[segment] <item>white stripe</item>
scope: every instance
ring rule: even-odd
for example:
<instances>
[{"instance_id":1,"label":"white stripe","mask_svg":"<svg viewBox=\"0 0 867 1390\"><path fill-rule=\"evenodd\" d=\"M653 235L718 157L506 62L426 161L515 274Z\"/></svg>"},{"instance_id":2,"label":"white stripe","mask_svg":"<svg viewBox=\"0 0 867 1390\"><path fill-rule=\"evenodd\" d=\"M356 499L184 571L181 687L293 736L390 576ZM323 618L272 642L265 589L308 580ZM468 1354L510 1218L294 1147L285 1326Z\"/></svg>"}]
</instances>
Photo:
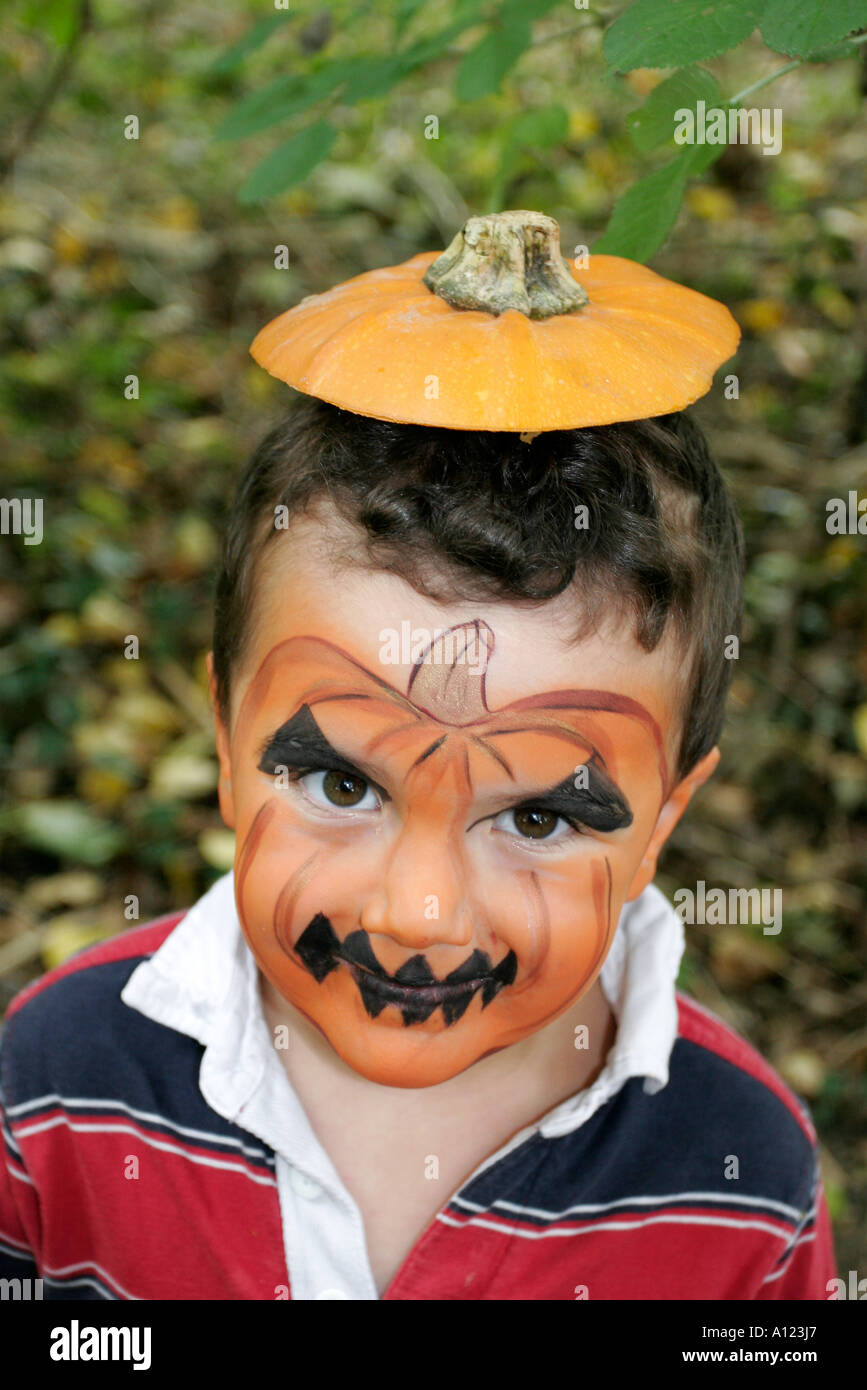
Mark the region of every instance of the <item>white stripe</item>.
<instances>
[{"instance_id":1,"label":"white stripe","mask_svg":"<svg viewBox=\"0 0 867 1390\"><path fill-rule=\"evenodd\" d=\"M273 1165L274 1159L262 1149L250 1147L237 1138L219 1135L178 1125L158 1114L138 1110L128 1106L118 1100L100 1100L85 1098L69 1098L52 1093L9 1108L6 1113L11 1117L48 1104L57 1104L72 1109L76 1107L97 1109L104 1108L118 1109L135 1119L160 1125L186 1137L237 1148L247 1156L261 1158Z\"/></svg>"},{"instance_id":2,"label":"white stripe","mask_svg":"<svg viewBox=\"0 0 867 1390\"><path fill-rule=\"evenodd\" d=\"M10 1128L6 1124L2 1117L2 1112L0 1112L0 1130L5 1144L14 1157L21 1159L20 1151L15 1141Z\"/></svg>"},{"instance_id":3,"label":"white stripe","mask_svg":"<svg viewBox=\"0 0 867 1390\"><path fill-rule=\"evenodd\" d=\"M501 1223L474 1218L464 1221L458 1221L441 1212L437 1218L445 1224L458 1228L474 1225L502 1233L532 1240L554 1237L564 1237L579 1236L596 1230L613 1231L627 1231L657 1224L672 1224L726 1227L741 1230L755 1229L765 1231L780 1239L786 1239L786 1235L778 1229L762 1222L752 1221L738 1221L727 1218L693 1217L674 1215L659 1215L632 1222L610 1221L591 1223L577 1229L559 1228L541 1231L528 1231Z\"/></svg>"},{"instance_id":4,"label":"white stripe","mask_svg":"<svg viewBox=\"0 0 867 1390\"><path fill-rule=\"evenodd\" d=\"M88 1285L95 1289L104 1300L117 1301L117 1297L111 1291L104 1288L93 1279L86 1277L82 1277L74 1280L66 1281L55 1280L42 1275L44 1282L57 1287L66 1288L83 1285Z\"/></svg>"},{"instance_id":5,"label":"white stripe","mask_svg":"<svg viewBox=\"0 0 867 1390\"><path fill-rule=\"evenodd\" d=\"M762 1284L772 1282L783 1276L787 1271L791 1262L791 1258L798 1246L812 1242L816 1239L817 1232L814 1230L794 1241L791 1248L783 1258L784 1261L778 1270L765 1278L762 1282Z\"/></svg>"},{"instance_id":6,"label":"white stripe","mask_svg":"<svg viewBox=\"0 0 867 1390\"><path fill-rule=\"evenodd\" d=\"M799 1222L802 1218L802 1211L783 1203L769 1199L725 1193L721 1194L708 1192L684 1192L654 1196L641 1196L625 1197L608 1203L590 1204L578 1204L557 1212L539 1208L522 1206L505 1200L496 1200L492 1206L515 1213L550 1220L559 1220L574 1214L585 1213L591 1214L611 1210L624 1205L661 1206L665 1204L685 1202L714 1202L753 1206L774 1209ZM480 1212L490 1209L455 1195L454 1203Z\"/></svg>"},{"instance_id":7,"label":"white stripe","mask_svg":"<svg viewBox=\"0 0 867 1390\"><path fill-rule=\"evenodd\" d=\"M29 1247L14 1238L4 1231L0 1233L0 1245L4 1245L8 1252L18 1255L20 1253L22 1258L27 1258L32 1259L32 1252Z\"/></svg>"},{"instance_id":8,"label":"white stripe","mask_svg":"<svg viewBox=\"0 0 867 1390\"><path fill-rule=\"evenodd\" d=\"M239 1173L254 1183L270 1187L276 1187L276 1178L255 1174L241 1164L192 1154L171 1144L158 1141L145 1132L124 1124L75 1124L67 1116L63 1115L41 1123L34 1124L18 1131L23 1138L52 1129L59 1125L66 1125L72 1132L89 1133L129 1133L152 1148L177 1155L199 1165Z\"/></svg>"},{"instance_id":9,"label":"white stripe","mask_svg":"<svg viewBox=\"0 0 867 1390\"><path fill-rule=\"evenodd\" d=\"M111 1289L118 1291L121 1297L136 1301L142 1301L125 1289L100 1266L93 1261L81 1261L59 1268L53 1268L46 1265L40 1272L42 1276L52 1282L63 1281L63 1277L76 1271L87 1269L95 1272L99 1279ZM78 1282L94 1283L86 1275L78 1279L64 1282Z\"/></svg>"},{"instance_id":10,"label":"white stripe","mask_svg":"<svg viewBox=\"0 0 867 1390\"><path fill-rule=\"evenodd\" d=\"M35 1184L31 1178L25 1173L20 1173L18 1172L7 1164L5 1166L11 1177L35 1187Z\"/></svg>"}]
</instances>

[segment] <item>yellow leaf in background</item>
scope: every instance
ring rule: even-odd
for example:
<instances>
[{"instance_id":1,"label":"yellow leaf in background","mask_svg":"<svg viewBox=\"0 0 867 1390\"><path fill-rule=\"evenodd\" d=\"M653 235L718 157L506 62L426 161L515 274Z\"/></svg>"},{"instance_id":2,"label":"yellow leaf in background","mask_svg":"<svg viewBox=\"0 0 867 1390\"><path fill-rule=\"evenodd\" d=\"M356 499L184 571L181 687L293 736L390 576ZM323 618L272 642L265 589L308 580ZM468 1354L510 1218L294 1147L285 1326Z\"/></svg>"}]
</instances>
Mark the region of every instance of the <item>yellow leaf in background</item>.
<instances>
[{"instance_id":1,"label":"yellow leaf in background","mask_svg":"<svg viewBox=\"0 0 867 1390\"><path fill-rule=\"evenodd\" d=\"M104 641L122 639L128 635L139 635L141 626L140 618L131 607L122 603L107 591L98 591L90 596L83 605L81 612L81 627L85 637Z\"/></svg>"},{"instance_id":2,"label":"yellow leaf in background","mask_svg":"<svg viewBox=\"0 0 867 1390\"><path fill-rule=\"evenodd\" d=\"M82 770L77 779L77 787L84 800L91 804L112 807L119 805L128 797L131 784L129 779L115 769L96 766L91 766Z\"/></svg>"},{"instance_id":3,"label":"yellow leaf in background","mask_svg":"<svg viewBox=\"0 0 867 1390\"><path fill-rule=\"evenodd\" d=\"M212 827L200 832L197 843L199 852L204 861L221 872L227 872L233 868L235 849L235 835L231 830L219 827Z\"/></svg>"},{"instance_id":4,"label":"yellow leaf in background","mask_svg":"<svg viewBox=\"0 0 867 1390\"><path fill-rule=\"evenodd\" d=\"M823 559L826 569L832 573L840 573L848 569L859 554L859 550L853 537L847 536L838 536L833 539L826 548Z\"/></svg>"},{"instance_id":5,"label":"yellow leaf in background","mask_svg":"<svg viewBox=\"0 0 867 1390\"><path fill-rule=\"evenodd\" d=\"M61 264L72 265L80 263L87 254L88 248L87 243L64 227L60 226L55 229L52 236L52 248L57 259Z\"/></svg>"},{"instance_id":6,"label":"yellow leaf in background","mask_svg":"<svg viewBox=\"0 0 867 1390\"><path fill-rule=\"evenodd\" d=\"M126 272L120 259L114 250L110 249L99 253L87 272L87 283L90 289L100 292L118 288L126 283L128 278Z\"/></svg>"},{"instance_id":7,"label":"yellow leaf in background","mask_svg":"<svg viewBox=\"0 0 867 1390\"><path fill-rule=\"evenodd\" d=\"M46 927L41 949L41 957L46 970L50 970L61 964L71 956L89 945L98 941L107 939L114 934L100 927L84 923L80 918L80 914L65 914L52 922Z\"/></svg>"},{"instance_id":8,"label":"yellow leaf in background","mask_svg":"<svg viewBox=\"0 0 867 1390\"><path fill-rule=\"evenodd\" d=\"M796 1050L777 1060L776 1065L782 1076L795 1091L809 1098L814 1098L822 1091L825 1078L825 1066L821 1057L811 1049Z\"/></svg>"},{"instance_id":9,"label":"yellow leaf in background","mask_svg":"<svg viewBox=\"0 0 867 1390\"><path fill-rule=\"evenodd\" d=\"M492 144L477 145L468 152L466 162L464 166L466 173L471 175L480 180L489 179L497 169L500 159L500 151Z\"/></svg>"},{"instance_id":10,"label":"yellow leaf in background","mask_svg":"<svg viewBox=\"0 0 867 1390\"><path fill-rule=\"evenodd\" d=\"M601 146L594 146L588 150L583 157L584 161L591 170L602 179L609 180L615 179L620 171L621 166L610 150Z\"/></svg>"},{"instance_id":11,"label":"yellow leaf in background","mask_svg":"<svg viewBox=\"0 0 867 1390\"><path fill-rule=\"evenodd\" d=\"M687 206L699 217L710 222L720 222L728 220L734 216L737 209L735 200L726 190L708 186L698 186L688 190L686 196Z\"/></svg>"},{"instance_id":12,"label":"yellow leaf in background","mask_svg":"<svg viewBox=\"0 0 867 1390\"><path fill-rule=\"evenodd\" d=\"M216 761L185 750L172 748L154 764L150 781L150 789L158 797L181 800L190 800L211 792L217 787L218 767Z\"/></svg>"},{"instance_id":13,"label":"yellow leaf in background","mask_svg":"<svg viewBox=\"0 0 867 1390\"><path fill-rule=\"evenodd\" d=\"M97 901L103 890L103 882L99 875L89 870L80 869L66 871L36 880L25 888L24 895L29 904L37 910L51 910L62 904L72 907L77 907Z\"/></svg>"},{"instance_id":14,"label":"yellow leaf in background","mask_svg":"<svg viewBox=\"0 0 867 1390\"><path fill-rule=\"evenodd\" d=\"M118 719L110 720L103 719L82 722L73 728L72 735L73 743L77 754L82 760L94 761L112 754L129 759L136 765L144 756L145 750L140 749L135 729Z\"/></svg>"},{"instance_id":15,"label":"yellow leaf in background","mask_svg":"<svg viewBox=\"0 0 867 1390\"><path fill-rule=\"evenodd\" d=\"M778 328L786 320L786 308L779 300L768 298L756 298L741 302L735 314L741 324L758 334L768 333Z\"/></svg>"},{"instance_id":16,"label":"yellow leaf in background","mask_svg":"<svg viewBox=\"0 0 867 1390\"><path fill-rule=\"evenodd\" d=\"M104 193L91 191L81 198L79 205L81 212L91 219L96 222L102 222L106 220L109 203Z\"/></svg>"},{"instance_id":17,"label":"yellow leaf in background","mask_svg":"<svg viewBox=\"0 0 867 1390\"><path fill-rule=\"evenodd\" d=\"M285 194L277 200L278 204L290 212L300 215L312 215L316 209L316 200L312 193L302 188L297 188Z\"/></svg>"},{"instance_id":18,"label":"yellow leaf in background","mask_svg":"<svg viewBox=\"0 0 867 1390\"><path fill-rule=\"evenodd\" d=\"M41 630L57 643L66 646L74 646L80 644L82 637L80 622L76 615L68 613L54 613L42 625Z\"/></svg>"},{"instance_id":19,"label":"yellow leaf in background","mask_svg":"<svg viewBox=\"0 0 867 1390\"><path fill-rule=\"evenodd\" d=\"M121 656L112 656L105 659L100 665L99 669L102 676L112 687L123 690L140 690L146 686L148 677L144 662L140 660L128 659Z\"/></svg>"},{"instance_id":20,"label":"yellow leaf in background","mask_svg":"<svg viewBox=\"0 0 867 1390\"><path fill-rule=\"evenodd\" d=\"M594 111L587 107L579 106L569 112L569 120L568 133L570 138L578 140L588 138L598 133L600 126L599 118Z\"/></svg>"},{"instance_id":21,"label":"yellow leaf in background","mask_svg":"<svg viewBox=\"0 0 867 1390\"><path fill-rule=\"evenodd\" d=\"M83 444L76 461L77 467L98 472L105 478L123 485L136 482L139 478L141 470L138 457L126 440L116 436L104 436L96 435L88 438Z\"/></svg>"},{"instance_id":22,"label":"yellow leaf in background","mask_svg":"<svg viewBox=\"0 0 867 1390\"><path fill-rule=\"evenodd\" d=\"M814 878L820 871L816 854L814 850L806 846L799 846L790 850L785 859L787 874L793 879L809 881Z\"/></svg>"},{"instance_id":23,"label":"yellow leaf in background","mask_svg":"<svg viewBox=\"0 0 867 1390\"><path fill-rule=\"evenodd\" d=\"M171 444L186 453L203 453L225 446L227 442L227 433L225 421L216 416L200 416L193 419L179 420L166 429L165 437ZM266 380L275 380L266 375ZM259 370L259 376L264 374Z\"/></svg>"},{"instance_id":24,"label":"yellow leaf in background","mask_svg":"<svg viewBox=\"0 0 867 1390\"><path fill-rule=\"evenodd\" d=\"M200 225L197 207L193 200L180 195L176 195L161 202L156 209L154 219L159 225L181 231L197 231Z\"/></svg>"},{"instance_id":25,"label":"yellow leaf in background","mask_svg":"<svg viewBox=\"0 0 867 1390\"><path fill-rule=\"evenodd\" d=\"M214 531L205 518L193 513L187 513L181 517L174 530L172 549L172 559L174 565L193 573L209 568L215 561L219 548L219 543Z\"/></svg>"},{"instance_id":26,"label":"yellow leaf in background","mask_svg":"<svg viewBox=\"0 0 867 1390\"><path fill-rule=\"evenodd\" d=\"M811 299L825 316L835 325L845 329L851 327L855 320L856 314L855 306L837 285L827 282L814 285L811 294Z\"/></svg>"},{"instance_id":27,"label":"yellow leaf in background","mask_svg":"<svg viewBox=\"0 0 867 1390\"><path fill-rule=\"evenodd\" d=\"M182 726L183 720L172 703L151 691L131 689L123 691L112 704L112 711L116 720L141 732L149 734L166 734Z\"/></svg>"},{"instance_id":28,"label":"yellow leaf in background","mask_svg":"<svg viewBox=\"0 0 867 1390\"><path fill-rule=\"evenodd\" d=\"M853 715L853 731L856 744L860 753L867 759L867 704L863 704L857 707Z\"/></svg>"},{"instance_id":29,"label":"yellow leaf in background","mask_svg":"<svg viewBox=\"0 0 867 1390\"><path fill-rule=\"evenodd\" d=\"M667 73L659 69L639 68L627 73L624 80L633 93L640 97L646 97L663 80Z\"/></svg>"}]
</instances>

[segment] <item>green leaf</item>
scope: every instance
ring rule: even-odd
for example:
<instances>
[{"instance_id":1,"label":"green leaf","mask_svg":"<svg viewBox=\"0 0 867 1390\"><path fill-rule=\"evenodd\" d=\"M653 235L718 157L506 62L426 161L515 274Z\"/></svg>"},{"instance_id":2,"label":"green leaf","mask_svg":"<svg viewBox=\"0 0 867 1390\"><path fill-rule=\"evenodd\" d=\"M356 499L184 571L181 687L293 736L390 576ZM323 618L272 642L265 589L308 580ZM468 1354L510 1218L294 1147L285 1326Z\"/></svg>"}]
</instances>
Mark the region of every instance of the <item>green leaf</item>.
<instances>
[{"instance_id":1,"label":"green leaf","mask_svg":"<svg viewBox=\"0 0 867 1390\"><path fill-rule=\"evenodd\" d=\"M688 67L677 72L654 88L640 108L626 116L626 126L637 149L645 153L674 138L675 112L684 109L695 109L698 100L704 100L708 106L722 104L721 92L715 78L702 67Z\"/></svg>"},{"instance_id":2,"label":"green leaf","mask_svg":"<svg viewBox=\"0 0 867 1390\"><path fill-rule=\"evenodd\" d=\"M452 5L451 9L455 12L456 21L462 29L481 21L481 12L488 6L489 0L459 0L459 3ZM427 0L398 0L395 9L395 40L400 38L417 12L427 5Z\"/></svg>"},{"instance_id":3,"label":"green leaf","mask_svg":"<svg viewBox=\"0 0 867 1390\"><path fill-rule=\"evenodd\" d=\"M674 160L636 182L617 201L605 232L600 240L593 245L592 252L618 255L641 262L648 260L662 245L678 217L688 179L706 168L722 153L724 146L695 145L687 148Z\"/></svg>"},{"instance_id":4,"label":"green leaf","mask_svg":"<svg viewBox=\"0 0 867 1390\"><path fill-rule=\"evenodd\" d=\"M253 25L238 41L219 56L211 66L211 71L218 73L228 72L239 66L242 60L263 45L275 30L285 23L290 16L288 11L282 11L264 18Z\"/></svg>"},{"instance_id":5,"label":"green leaf","mask_svg":"<svg viewBox=\"0 0 867 1390\"><path fill-rule=\"evenodd\" d=\"M775 51L791 56L801 57L826 48L860 29L867 27L867 0L769 0L765 0L759 25L764 42Z\"/></svg>"},{"instance_id":6,"label":"green leaf","mask_svg":"<svg viewBox=\"0 0 867 1390\"><path fill-rule=\"evenodd\" d=\"M456 93L459 100L470 102L495 92L508 71L515 65L530 44L532 28L520 13L511 12L507 23L498 24L473 48L465 54L458 69L456 83Z\"/></svg>"},{"instance_id":7,"label":"green leaf","mask_svg":"<svg viewBox=\"0 0 867 1390\"><path fill-rule=\"evenodd\" d=\"M859 55L861 46L852 42L843 42L804 55L804 61L812 63L825 63L837 61Z\"/></svg>"},{"instance_id":8,"label":"green leaf","mask_svg":"<svg viewBox=\"0 0 867 1390\"><path fill-rule=\"evenodd\" d=\"M352 105L359 101L378 97L384 95L406 76L412 65L406 62L400 54L386 56L358 55L355 65L355 71L340 99L346 104Z\"/></svg>"},{"instance_id":9,"label":"green leaf","mask_svg":"<svg viewBox=\"0 0 867 1390\"><path fill-rule=\"evenodd\" d=\"M677 67L707 59L734 47L748 37L757 24L761 6L758 0L639 0L615 20L606 32L603 42L603 53L610 68L625 72L641 67Z\"/></svg>"},{"instance_id":10,"label":"green leaf","mask_svg":"<svg viewBox=\"0 0 867 1390\"><path fill-rule=\"evenodd\" d=\"M125 836L122 829L105 821L96 815L81 802L57 799L23 804L4 816L4 825L23 841L36 848L82 863L93 865L105 863L112 859L124 844Z\"/></svg>"},{"instance_id":11,"label":"green leaf","mask_svg":"<svg viewBox=\"0 0 867 1390\"><path fill-rule=\"evenodd\" d=\"M453 40L468 28L476 27L480 22L477 11L482 0L477 0L470 8L465 10L453 22L440 32L427 38L420 39L399 55L414 68L437 57L446 50Z\"/></svg>"},{"instance_id":12,"label":"green leaf","mask_svg":"<svg viewBox=\"0 0 867 1390\"><path fill-rule=\"evenodd\" d=\"M291 74L283 76L242 100L216 130L215 138L221 140L242 139L307 110L357 73L359 61L344 59L330 62L310 74Z\"/></svg>"},{"instance_id":13,"label":"green leaf","mask_svg":"<svg viewBox=\"0 0 867 1390\"><path fill-rule=\"evenodd\" d=\"M426 4L426 0L397 0L394 13L394 39L399 41L411 21L422 6Z\"/></svg>"},{"instance_id":14,"label":"green leaf","mask_svg":"<svg viewBox=\"0 0 867 1390\"><path fill-rule=\"evenodd\" d=\"M242 188L239 196L242 203L249 203L284 191L301 181L329 154L338 133L328 121L318 120L279 146L258 165Z\"/></svg>"}]
</instances>

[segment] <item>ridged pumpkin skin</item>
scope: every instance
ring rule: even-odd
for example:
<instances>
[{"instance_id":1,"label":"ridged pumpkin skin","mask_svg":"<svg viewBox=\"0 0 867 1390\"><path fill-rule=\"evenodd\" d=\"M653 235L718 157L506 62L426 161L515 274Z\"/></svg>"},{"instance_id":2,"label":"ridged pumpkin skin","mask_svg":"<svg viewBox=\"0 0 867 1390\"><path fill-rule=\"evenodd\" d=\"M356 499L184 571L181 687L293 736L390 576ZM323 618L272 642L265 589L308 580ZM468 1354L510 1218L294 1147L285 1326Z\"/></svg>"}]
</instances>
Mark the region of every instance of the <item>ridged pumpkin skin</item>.
<instances>
[{"instance_id":1,"label":"ridged pumpkin skin","mask_svg":"<svg viewBox=\"0 0 867 1390\"><path fill-rule=\"evenodd\" d=\"M591 255L587 268L563 258L571 274L586 291L590 301L578 310L535 321L514 308L499 314L453 307L422 283L423 274L442 253L427 251L396 266L365 272L323 293L308 297L261 329L250 349L252 355L269 373L299 390L364 416L457 429L540 432L650 417L685 407L709 391L715 370L734 353L741 333L729 311L719 302L664 278L641 264L617 256Z\"/></svg>"}]
</instances>

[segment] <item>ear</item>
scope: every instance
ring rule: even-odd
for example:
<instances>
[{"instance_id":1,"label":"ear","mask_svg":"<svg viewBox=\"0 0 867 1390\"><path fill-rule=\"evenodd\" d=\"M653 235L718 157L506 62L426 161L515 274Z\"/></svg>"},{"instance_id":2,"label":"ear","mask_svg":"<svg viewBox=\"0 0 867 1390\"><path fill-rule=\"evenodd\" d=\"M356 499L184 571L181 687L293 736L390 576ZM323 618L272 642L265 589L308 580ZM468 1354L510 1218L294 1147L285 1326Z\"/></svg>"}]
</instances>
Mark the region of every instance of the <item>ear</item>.
<instances>
[{"instance_id":1,"label":"ear","mask_svg":"<svg viewBox=\"0 0 867 1390\"><path fill-rule=\"evenodd\" d=\"M653 879L656 873L658 856L695 793L714 772L720 759L719 747L715 747L702 758L673 790L661 809L655 826L638 869L626 895L627 902L635 899Z\"/></svg>"},{"instance_id":2,"label":"ear","mask_svg":"<svg viewBox=\"0 0 867 1390\"><path fill-rule=\"evenodd\" d=\"M220 769L218 787L218 795L220 810L223 821L227 828L234 829L235 823L231 776L231 764L229 735L220 713L213 659L213 652L209 652L206 659L209 682L209 689L214 718L217 752Z\"/></svg>"}]
</instances>

